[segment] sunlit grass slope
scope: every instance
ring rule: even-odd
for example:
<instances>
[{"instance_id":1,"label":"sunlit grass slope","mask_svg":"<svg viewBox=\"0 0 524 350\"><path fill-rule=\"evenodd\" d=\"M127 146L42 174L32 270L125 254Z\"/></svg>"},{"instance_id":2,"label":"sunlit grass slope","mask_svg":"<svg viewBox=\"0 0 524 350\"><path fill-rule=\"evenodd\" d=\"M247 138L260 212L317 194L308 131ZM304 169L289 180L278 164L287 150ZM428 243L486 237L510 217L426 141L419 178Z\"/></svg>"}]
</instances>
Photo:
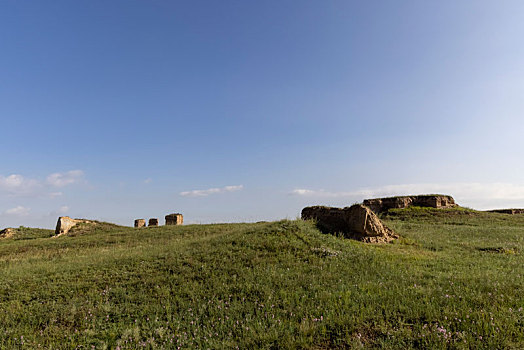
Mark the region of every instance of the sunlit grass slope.
<instances>
[{"instance_id":1,"label":"sunlit grass slope","mask_svg":"<svg viewBox=\"0 0 524 350\"><path fill-rule=\"evenodd\" d=\"M0 343L2 348L121 348L207 348L211 349L296 348L516 348L524 348L524 216L474 212L466 209L440 210L415 208L393 211L383 219L403 237L392 245L370 245L320 233L311 222L285 221L269 223L175 226L137 229L100 224L86 231L82 227L75 229L72 236L49 238L53 232L23 228L14 238L0 240Z\"/></svg>"}]
</instances>

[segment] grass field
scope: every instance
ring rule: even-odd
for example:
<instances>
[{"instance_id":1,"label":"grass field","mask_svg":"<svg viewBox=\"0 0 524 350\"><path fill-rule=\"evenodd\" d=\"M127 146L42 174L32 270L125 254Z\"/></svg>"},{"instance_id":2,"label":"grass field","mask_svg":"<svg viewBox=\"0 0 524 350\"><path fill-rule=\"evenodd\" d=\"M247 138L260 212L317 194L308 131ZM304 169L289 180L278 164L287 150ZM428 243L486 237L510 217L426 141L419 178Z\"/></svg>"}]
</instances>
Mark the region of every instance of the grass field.
<instances>
[{"instance_id":1,"label":"grass field","mask_svg":"<svg viewBox=\"0 0 524 350\"><path fill-rule=\"evenodd\" d=\"M141 348L270 349L386 348L477 349L524 348L524 216L477 212L462 208L446 210L412 208L392 211L382 219L402 237L393 244L372 245L320 233L311 222L293 221L247 224L189 225L138 229L102 224L92 227L81 226L74 229L72 236L50 238L53 231L21 228L15 237L0 240L0 343L2 348L127 349Z\"/></svg>"}]
</instances>

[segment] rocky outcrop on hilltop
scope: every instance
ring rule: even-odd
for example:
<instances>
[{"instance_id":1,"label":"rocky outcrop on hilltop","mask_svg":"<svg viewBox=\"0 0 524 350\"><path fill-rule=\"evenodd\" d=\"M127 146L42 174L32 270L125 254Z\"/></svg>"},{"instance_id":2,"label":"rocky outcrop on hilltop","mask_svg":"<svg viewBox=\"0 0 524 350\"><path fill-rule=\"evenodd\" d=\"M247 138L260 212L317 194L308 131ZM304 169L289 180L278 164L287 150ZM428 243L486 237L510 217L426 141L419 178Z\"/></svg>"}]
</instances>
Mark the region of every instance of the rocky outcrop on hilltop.
<instances>
[{"instance_id":1,"label":"rocky outcrop on hilltop","mask_svg":"<svg viewBox=\"0 0 524 350\"><path fill-rule=\"evenodd\" d=\"M385 243L399 237L392 230L385 226L375 213L364 205L356 204L350 207L338 208L318 206L307 207L303 209L301 215L302 219L307 220L311 219L316 221L317 227L322 231L326 233L343 233L346 237L370 243Z\"/></svg>"},{"instance_id":2,"label":"rocky outcrop on hilltop","mask_svg":"<svg viewBox=\"0 0 524 350\"><path fill-rule=\"evenodd\" d=\"M451 208L457 206L452 196L446 195L416 195L412 196L403 196L382 198L368 199L364 200L363 204L368 207L376 213L380 213L388 211L390 209L400 209L412 206L439 208Z\"/></svg>"}]
</instances>

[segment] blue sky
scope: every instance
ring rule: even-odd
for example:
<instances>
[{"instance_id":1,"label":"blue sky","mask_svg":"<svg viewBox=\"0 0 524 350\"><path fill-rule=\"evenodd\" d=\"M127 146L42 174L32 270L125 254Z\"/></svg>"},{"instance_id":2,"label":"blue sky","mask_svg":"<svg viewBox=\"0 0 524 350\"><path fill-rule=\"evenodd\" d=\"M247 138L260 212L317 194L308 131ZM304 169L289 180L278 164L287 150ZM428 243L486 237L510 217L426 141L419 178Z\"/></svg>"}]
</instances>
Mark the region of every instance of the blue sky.
<instances>
[{"instance_id":1,"label":"blue sky","mask_svg":"<svg viewBox=\"0 0 524 350\"><path fill-rule=\"evenodd\" d=\"M523 1L436 1L431 3L416 1L126 1L3 1L0 5L0 112L3 133L0 142L0 227L23 225L53 227L59 215L97 219L130 225L135 218L162 217L171 212L183 212L188 223L270 220L296 217L304 206L314 204L345 206L372 196L442 192L452 194L460 204L480 209L500 207L524 207L524 20Z\"/></svg>"}]
</instances>

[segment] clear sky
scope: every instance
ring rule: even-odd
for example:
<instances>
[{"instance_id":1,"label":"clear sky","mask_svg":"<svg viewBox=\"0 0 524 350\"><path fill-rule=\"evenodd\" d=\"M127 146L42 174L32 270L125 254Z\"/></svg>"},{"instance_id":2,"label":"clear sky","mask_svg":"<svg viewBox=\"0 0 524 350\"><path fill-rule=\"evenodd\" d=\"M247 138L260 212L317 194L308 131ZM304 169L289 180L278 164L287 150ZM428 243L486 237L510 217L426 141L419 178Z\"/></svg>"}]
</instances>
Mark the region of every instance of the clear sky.
<instances>
[{"instance_id":1,"label":"clear sky","mask_svg":"<svg viewBox=\"0 0 524 350\"><path fill-rule=\"evenodd\" d=\"M442 192L452 194L459 204L479 209L524 206L524 2L519 1L225 1L5 1L0 2L0 227L23 225L53 227L59 215L96 219L131 225L135 218L161 217L172 212L183 212L186 222L201 223L296 218L304 206L314 204L345 206L372 196Z\"/></svg>"}]
</instances>

